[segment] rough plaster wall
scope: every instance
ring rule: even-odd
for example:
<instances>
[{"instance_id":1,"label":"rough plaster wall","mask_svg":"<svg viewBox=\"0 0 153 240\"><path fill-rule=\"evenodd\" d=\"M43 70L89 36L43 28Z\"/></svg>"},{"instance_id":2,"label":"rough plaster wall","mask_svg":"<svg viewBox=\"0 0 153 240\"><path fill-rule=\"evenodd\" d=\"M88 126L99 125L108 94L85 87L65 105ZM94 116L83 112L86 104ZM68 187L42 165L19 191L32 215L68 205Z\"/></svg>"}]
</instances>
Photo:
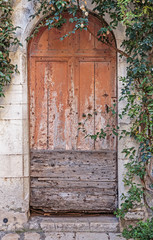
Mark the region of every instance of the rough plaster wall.
<instances>
[{"instance_id":1,"label":"rough plaster wall","mask_svg":"<svg viewBox=\"0 0 153 240\"><path fill-rule=\"evenodd\" d=\"M27 221L29 206L29 162L28 117L28 104L27 73L27 44L25 40L30 34L39 19L30 20L29 17L33 12L33 5L26 0L14 0L14 11L13 18L14 24L21 27L18 31L18 36L24 47L13 48L11 53L11 57L14 63L18 65L20 73L13 76L11 84L5 88L5 93L6 97L0 100L0 105L5 107L0 110L0 183L0 226L4 229L9 229L21 227L23 222ZM119 142L118 153L118 172L119 196L124 191L124 187L122 181L124 169L124 164L126 160L123 161L124 157L121 153L124 146L129 143L129 139L127 139ZM118 80L119 80L119 76L124 76L126 73L126 59L122 58L123 59L118 58ZM119 47L124 37L124 30L121 26L115 31L115 35L118 47ZM119 124L122 129L128 128L130 123L129 119L119 120ZM121 83L118 81L118 93L120 96ZM124 103L119 103L118 108L120 112ZM8 219L8 222L4 224L3 221L4 217ZM106 22L110 20L106 18ZM134 143L130 141L130 145Z\"/></svg>"}]
</instances>

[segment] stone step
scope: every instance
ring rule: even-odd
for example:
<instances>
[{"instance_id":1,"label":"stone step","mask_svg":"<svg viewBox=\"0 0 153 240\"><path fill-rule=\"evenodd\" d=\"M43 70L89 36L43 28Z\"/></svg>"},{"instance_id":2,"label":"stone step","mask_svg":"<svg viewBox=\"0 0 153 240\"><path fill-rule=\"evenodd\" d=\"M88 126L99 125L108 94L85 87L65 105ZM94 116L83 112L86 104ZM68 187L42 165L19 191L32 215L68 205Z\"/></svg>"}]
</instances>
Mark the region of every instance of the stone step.
<instances>
[{"instance_id":1,"label":"stone step","mask_svg":"<svg viewBox=\"0 0 153 240\"><path fill-rule=\"evenodd\" d=\"M112 232L114 233L119 232L119 222L117 218L111 215L110 216L106 215L102 215L104 216L96 216L68 217L55 217L57 216L51 217L32 217L27 226L24 226L29 229L34 230L40 229L45 232L72 232L70 231L77 232Z\"/></svg>"},{"instance_id":2,"label":"stone step","mask_svg":"<svg viewBox=\"0 0 153 240\"><path fill-rule=\"evenodd\" d=\"M58 216L50 217L31 217L28 223L24 224L24 228L16 231L16 233L12 232L8 233L9 232L0 232L0 240L123 240L119 231L119 223L118 219L111 215L102 215L102 216L66 217L56 217Z\"/></svg>"}]
</instances>

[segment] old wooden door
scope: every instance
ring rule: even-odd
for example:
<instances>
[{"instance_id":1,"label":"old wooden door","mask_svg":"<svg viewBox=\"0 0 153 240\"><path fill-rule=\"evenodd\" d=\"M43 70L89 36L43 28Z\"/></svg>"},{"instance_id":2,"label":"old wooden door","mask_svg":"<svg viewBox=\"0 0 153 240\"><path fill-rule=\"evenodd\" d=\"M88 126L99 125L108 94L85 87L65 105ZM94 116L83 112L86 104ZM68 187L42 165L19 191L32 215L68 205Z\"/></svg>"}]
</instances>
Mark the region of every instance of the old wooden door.
<instances>
[{"instance_id":1,"label":"old wooden door","mask_svg":"<svg viewBox=\"0 0 153 240\"><path fill-rule=\"evenodd\" d=\"M116 54L114 50L108 46L99 42L87 31L80 31L61 42L60 37L71 30L71 25L68 23L60 29L52 29L42 28L39 33L31 42L29 46L29 91L30 113L30 142L31 164L31 200L30 204L32 209L41 209L48 212L113 212L116 207L117 201L116 155L116 141L115 136L108 136L100 141L95 141L89 137L85 138L86 133L78 130L78 123L85 120L86 116L90 116L86 122L85 127L88 134L94 134L102 128L106 128L106 125L115 126L117 121L107 109L116 101ZM91 16L89 28L94 34L101 26L100 21ZM113 46L115 43L113 37L110 33Z\"/></svg>"}]
</instances>

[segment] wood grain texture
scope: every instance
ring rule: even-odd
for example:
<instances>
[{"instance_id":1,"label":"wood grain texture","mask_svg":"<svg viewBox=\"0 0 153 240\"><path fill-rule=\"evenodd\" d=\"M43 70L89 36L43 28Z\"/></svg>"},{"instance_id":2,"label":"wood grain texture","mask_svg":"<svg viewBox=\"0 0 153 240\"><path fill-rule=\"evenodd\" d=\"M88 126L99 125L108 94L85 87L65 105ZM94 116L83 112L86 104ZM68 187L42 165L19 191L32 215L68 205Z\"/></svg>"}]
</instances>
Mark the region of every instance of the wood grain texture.
<instances>
[{"instance_id":1,"label":"wood grain texture","mask_svg":"<svg viewBox=\"0 0 153 240\"><path fill-rule=\"evenodd\" d=\"M103 189L93 188L85 188L77 187L77 189L63 188L62 189L52 188L53 189L43 188L31 189L31 206L36 209L42 209L47 212L85 212L111 212L115 210L116 204L116 197L113 195L107 193L107 194L103 193Z\"/></svg>"},{"instance_id":2,"label":"wood grain texture","mask_svg":"<svg viewBox=\"0 0 153 240\"><path fill-rule=\"evenodd\" d=\"M34 149L31 153L31 206L34 208L38 208L50 212L67 212L71 211L76 212L84 211L91 212L110 212L114 211L117 203L117 195L116 172L116 151L35 151Z\"/></svg>"},{"instance_id":3,"label":"wood grain texture","mask_svg":"<svg viewBox=\"0 0 153 240\"><path fill-rule=\"evenodd\" d=\"M92 151L93 152L87 151L34 151L31 155L31 177L58 178L65 178L71 180L84 180L103 181L101 180L107 181L116 179L116 152L107 152L109 151L104 152Z\"/></svg>"}]
</instances>

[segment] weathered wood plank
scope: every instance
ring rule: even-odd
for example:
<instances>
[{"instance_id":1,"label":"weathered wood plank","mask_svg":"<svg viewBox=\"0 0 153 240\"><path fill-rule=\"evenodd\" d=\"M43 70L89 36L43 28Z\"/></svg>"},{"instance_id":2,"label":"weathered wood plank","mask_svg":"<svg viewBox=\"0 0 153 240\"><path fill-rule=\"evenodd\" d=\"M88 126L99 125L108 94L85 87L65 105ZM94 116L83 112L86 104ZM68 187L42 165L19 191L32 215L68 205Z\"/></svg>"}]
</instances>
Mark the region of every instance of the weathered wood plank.
<instances>
[{"instance_id":1,"label":"weathered wood plank","mask_svg":"<svg viewBox=\"0 0 153 240\"><path fill-rule=\"evenodd\" d=\"M111 195L107 193L103 193L102 189L88 187L90 188L81 188L81 187L76 189L74 188L64 189L52 188L49 192L48 188L31 188L31 205L33 208L37 208L45 210L49 212L73 212L88 211L88 212L92 211L111 212L115 210L116 206L116 194Z\"/></svg>"},{"instance_id":2,"label":"weathered wood plank","mask_svg":"<svg viewBox=\"0 0 153 240\"><path fill-rule=\"evenodd\" d=\"M104 152L97 151L93 152L87 151L46 151L40 152L42 151L34 151L31 155L31 177L42 177L59 178L71 180L106 181L116 181L116 160L114 151L110 152Z\"/></svg>"},{"instance_id":3,"label":"weathered wood plank","mask_svg":"<svg viewBox=\"0 0 153 240\"><path fill-rule=\"evenodd\" d=\"M116 165L116 151L52 151L39 151L33 150L31 154L31 206L36 209L42 209L47 212L79 212L83 211L88 212L111 212L115 210L117 201Z\"/></svg>"},{"instance_id":4,"label":"weathered wood plank","mask_svg":"<svg viewBox=\"0 0 153 240\"><path fill-rule=\"evenodd\" d=\"M95 157L100 156L101 161L102 160L112 159L115 160L116 158L116 151L114 150L107 150L109 149L103 150L94 151L88 150L89 151L77 150L58 150L37 150L31 149L31 158L33 159L37 153L37 158L39 153L39 158L42 160L44 154L48 155L48 157L52 155L56 155L56 159L61 159L61 157L64 153L64 156L62 157L66 157L68 155L75 158L75 160L77 156L81 157L82 159L88 163L89 161L93 159L95 161L98 160L99 163L99 157L98 159ZM92 163L94 164L96 162ZM75 157L74 155L75 153ZM63 162L63 159L62 160Z\"/></svg>"},{"instance_id":5,"label":"weathered wood plank","mask_svg":"<svg viewBox=\"0 0 153 240\"><path fill-rule=\"evenodd\" d=\"M83 118L82 116L84 115L88 116L88 114L91 114L92 115L94 111L94 62L89 62L87 59L86 62L83 62L79 61L79 81L80 85L79 96L79 122L81 122ZM77 147L78 149L87 150L94 150L94 141L90 137L86 138L85 139L86 133L79 131L78 134L77 143ZM90 117L92 118L89 118L84 127L85 127L86 131L89 134L93 135L94 133L94 117Z\"/></svg>"},{"instance_id":6,"label":"weathered wood plank","mask_svg":"<svg viewBox=\"0 0 153 240\"><path fill-rule=\"evenodd\" d=\"M103 193L104 194L114 195L114 192L116 192L116 182L111 182L113 181L107 182L102 182L78 181L69 181L59 179L41 178L31 178L31 188L48 188L48 191L50 191L52 187L53 188L65 189L69 190L70 188L72 189L87 188L95 188L101 190Z\"/></svg>"}]
</instances>

